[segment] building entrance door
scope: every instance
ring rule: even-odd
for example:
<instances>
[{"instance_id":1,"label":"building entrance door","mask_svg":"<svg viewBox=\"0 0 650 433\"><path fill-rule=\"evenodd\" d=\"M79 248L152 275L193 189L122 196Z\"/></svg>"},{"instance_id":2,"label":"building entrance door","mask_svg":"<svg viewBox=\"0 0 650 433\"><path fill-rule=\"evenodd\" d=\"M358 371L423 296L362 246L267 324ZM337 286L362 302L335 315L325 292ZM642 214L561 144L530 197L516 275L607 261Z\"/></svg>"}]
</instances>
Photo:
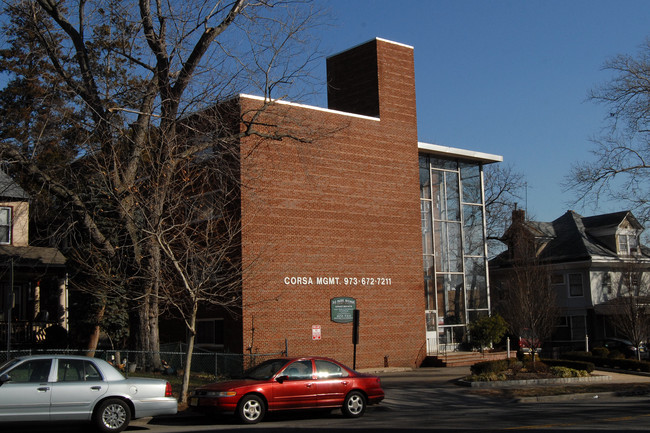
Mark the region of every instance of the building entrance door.
<instances>
[{"instance_id":1,"label":"building entrance door","mask_svg":"<svg viewBox=\"0 0 650 433\"><path fill-rule=\"evenodd\" d=\"M434 310L425 310L426 334L426 343L427 355L432 355L438 353L438 343L437 320L437 312Z\"/></svg>"}]
</instances>

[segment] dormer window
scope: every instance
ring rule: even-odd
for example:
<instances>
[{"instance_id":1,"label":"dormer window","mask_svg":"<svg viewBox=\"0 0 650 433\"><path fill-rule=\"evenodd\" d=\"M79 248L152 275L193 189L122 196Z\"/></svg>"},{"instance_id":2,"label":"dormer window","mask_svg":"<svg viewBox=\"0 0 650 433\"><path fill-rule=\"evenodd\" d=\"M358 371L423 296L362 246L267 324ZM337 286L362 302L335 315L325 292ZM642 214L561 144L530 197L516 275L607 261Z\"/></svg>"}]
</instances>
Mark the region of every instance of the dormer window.
<instances>
[{"instance_id":1,"label":"dormer window","mask_svg":"<svg viewBox=\"0 0 650 433\"><path fill-rule=\"evenodd\" d=\"M0 244L11 244L11 235L12 209L9 207L0 207Z\"/></svg>"},{"instance_id":2,"label":"dormer window","mask_svg":"<svg viewBox=\"0 0 650 433\"><path fill-rule=\"evenodd\" d=\"M618 255L637 255L639 252L639 247L638 236L635 234L618 234Z\"/></svg>"}]
</instances>

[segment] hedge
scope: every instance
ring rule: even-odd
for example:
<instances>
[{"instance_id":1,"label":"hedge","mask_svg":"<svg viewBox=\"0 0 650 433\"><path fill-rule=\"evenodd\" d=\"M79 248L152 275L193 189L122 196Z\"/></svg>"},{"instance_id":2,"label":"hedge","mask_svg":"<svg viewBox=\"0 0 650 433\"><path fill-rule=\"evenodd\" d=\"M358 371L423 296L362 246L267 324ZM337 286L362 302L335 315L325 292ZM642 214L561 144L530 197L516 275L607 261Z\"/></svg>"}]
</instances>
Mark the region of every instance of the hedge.
<instances>
[{"instance_id":1,"label":"hedge","mask_svg":"<svg viewBox=\"0 0 650 433\"><path fill-rule=\"evenodd\" d=\"M595 363L591 362L579 360L557 359L559 360L551 359L541 359L542 362L550 367L556 366L559 367L564 367L576 370L582 370L591 373L595 370Z\"/></svg>"},{"instance_id":2,"label":"hedge","mask_svg":"<svg viewBox=\"0 0 650 433\"><path fill-rule=\"evenodd\" d=\"M624 359L595 356L589 352L568 352L562 355L563 358L569 360L589 362L599 367L618 368L623 370L647 372L650 372L650 362L631 359Z\"/></svg>"}]
</instances>

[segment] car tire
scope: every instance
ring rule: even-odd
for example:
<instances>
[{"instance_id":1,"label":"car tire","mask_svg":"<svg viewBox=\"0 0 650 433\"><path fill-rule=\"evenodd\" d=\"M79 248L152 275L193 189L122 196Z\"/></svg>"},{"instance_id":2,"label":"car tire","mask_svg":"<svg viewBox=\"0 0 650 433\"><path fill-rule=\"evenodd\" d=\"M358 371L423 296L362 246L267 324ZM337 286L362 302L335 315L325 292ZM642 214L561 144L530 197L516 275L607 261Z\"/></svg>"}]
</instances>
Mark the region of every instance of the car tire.
<instances>
[{"instance_id":1,"label":"car tire","mask_svg":"<svg viewBox=\"0 0 650 433\"><path fill-rule=\"evenodd\" d=\"M97 429L103 433L117 433L123 431L128 425L131 419L131 411L129 405L121 399L112 398L104 401L97 407L93 415L93 421Z\"/></svg>"},{"instance_id":2,"label":"car tire","mask_svg":"<svg viewBox=\"0 0 650 433\"><path fill-rule=\"evenodd\" d=\"M364 394L358 391L351 391L346 397L343 404L342 409L343 414L347 417L354 418L362 416L364 414L366 407L366 400Z\"/></svg>"},{"instance_id":3,"label":"car tire","mask_svg":"<svg viewBox=\"0 0 650 433\"><path fill-rule=\"evenodd\" d=\"M241 421L246 424L254 424L260 422L264 418L266 410L265 404L262 398L256 395L252 394L250 395L245 395L238 404L237 413Z\"/></svg>"}]
</instances>

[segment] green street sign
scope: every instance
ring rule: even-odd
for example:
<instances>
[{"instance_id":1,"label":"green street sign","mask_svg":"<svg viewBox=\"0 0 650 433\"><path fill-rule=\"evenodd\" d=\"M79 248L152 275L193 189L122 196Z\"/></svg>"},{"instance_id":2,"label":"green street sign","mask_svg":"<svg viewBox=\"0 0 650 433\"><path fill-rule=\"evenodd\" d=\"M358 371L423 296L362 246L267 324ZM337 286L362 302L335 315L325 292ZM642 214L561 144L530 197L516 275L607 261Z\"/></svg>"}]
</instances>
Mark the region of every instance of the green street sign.
<instances>
[{"instance_id":1,"label":"green street sign","mask_svg":"<svg viewBox=\"0 0 650 433\"><path fill-rule=\"evenodd\" d=\"M349 323L353 322L353 312L356 308L356 299L349 297L338 297L331 299L331 321L338 323Z\"/></svg>"}]
</instances>

